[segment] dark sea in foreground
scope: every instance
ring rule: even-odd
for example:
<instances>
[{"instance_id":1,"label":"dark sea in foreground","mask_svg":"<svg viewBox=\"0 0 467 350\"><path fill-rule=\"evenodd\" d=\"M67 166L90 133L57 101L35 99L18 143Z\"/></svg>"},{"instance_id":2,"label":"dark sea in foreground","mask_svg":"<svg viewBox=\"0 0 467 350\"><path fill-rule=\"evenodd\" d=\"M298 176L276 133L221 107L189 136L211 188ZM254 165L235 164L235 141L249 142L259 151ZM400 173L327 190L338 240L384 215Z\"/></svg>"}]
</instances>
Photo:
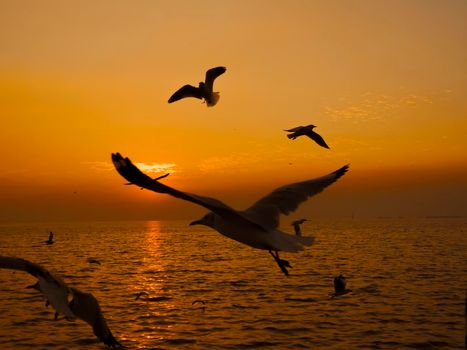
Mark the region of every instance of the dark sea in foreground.
<instances>
[{"instance_id":1,"label":"dark sea in foreground","mask_svg":"<svg viewBox=\"0 0 467 350\"><path fill-rule=\"evenodd\" d=\"M40 264L60 276L69 284L92 293L98 298L110 328L118 340L130 349L464 349L465 326L464 306L467 284L467 218L427 218L423 219L388 219L333 221L310 221L303 226L303 233L317 237L315 245L301 253L280 255L293 265L289 278L284 276L268 253L243 246L205 227L188 227L188 221L19 224L0 225L0 255L21 257ZM33 290L23 288L36 280L24 272L0 270L0 349L106 349L94 336L90 327L83 322L54 321L52 309L44 307L44 300ZM332 299L333 277L341 273L345 275L351 292ZM152 297L167 297L158 301L135 300L135 294L145 290ZM54 232L56 243L50 246L44 244L50 230ZM88 264L89 257L98 259L102 265ZM199 303L192 305L195 300L205 300L205 309Z\"/></svg>"}]
</instances>

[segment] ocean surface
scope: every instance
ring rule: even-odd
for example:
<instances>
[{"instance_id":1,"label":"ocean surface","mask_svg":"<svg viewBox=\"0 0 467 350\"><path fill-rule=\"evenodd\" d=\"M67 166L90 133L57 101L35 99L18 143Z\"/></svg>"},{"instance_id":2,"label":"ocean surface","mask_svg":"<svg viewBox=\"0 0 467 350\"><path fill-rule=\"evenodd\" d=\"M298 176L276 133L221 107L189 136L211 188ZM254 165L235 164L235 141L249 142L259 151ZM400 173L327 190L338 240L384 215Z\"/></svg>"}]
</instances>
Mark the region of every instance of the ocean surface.
<instances>
[{"instance_id":1,"label":"ocean surface","mask_svg":"<svg viewBox=\"0 0 467 350\"><path fill-rule=\"evenodd\" d=\"M187 221L165 221L16 224L0 225L0 255L21 257L42 265L72 285L97 297L111 330L117 339L129 349L464 349L465 325L464 311L467 283L467 218L428 218L424 219L388 219L333 221L311 221L303 225L303 234L317 237L315 245L300 253L281 254L293 266L290 277L284 276L268 253L241 245L207 228L199 226L189 227ZM37 292L24 287L35 282L33 277L20 271L0 270L0 349L105 349L87 324L81 321L54 320L54 313ZM333 298L333 277L343 273L352 292ZM135 300L136 294L142 290L159 299L153 301ZM53 230L56 243L48 246L44 242ZM101 265L87 263L88 257L99 260ZM294 232L289 225L283 229Z\"/></svg>"}]
</instances>

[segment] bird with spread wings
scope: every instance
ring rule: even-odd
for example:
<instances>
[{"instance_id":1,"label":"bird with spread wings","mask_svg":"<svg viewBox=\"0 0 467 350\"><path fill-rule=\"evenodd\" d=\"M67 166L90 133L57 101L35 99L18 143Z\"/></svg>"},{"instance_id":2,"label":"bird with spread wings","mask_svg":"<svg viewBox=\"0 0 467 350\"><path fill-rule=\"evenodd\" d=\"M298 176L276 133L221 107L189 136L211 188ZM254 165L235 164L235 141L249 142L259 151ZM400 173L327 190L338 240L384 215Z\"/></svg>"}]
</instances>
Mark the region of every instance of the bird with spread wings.
<instances>
[{"instance_id":1,"label":"bird with spread wings","mask_svg":"<svg viewBox=\"0 0 467 350\"><path fill-rule=\"evenodd\" d=\"M225 67L220 66L213 68L209 69L206 73L205 80L204 82L199 82L199 86L197 87L188 84L183 86L178 90L169 98L168 103L172 103L181 99L189 97L193 97L199 99L204 99L208 107L212 107L218 102L219 98L219 92L213 92L213 85L215 79L226 71Z\"/></svg>"},{"instance_id":2,"label":"bird with spread wings","mask_svg":"<svg viewBox=\"0 0 467 350\"><path fill-rule=\"evenodd\" d=\"M121 345L115 338L109 328L96 298L90 293L85 293L74 287L68 287L66 283L60 278L54 275L41 266L21 258L13 257L0 256L0 269L9 269L27 272L38 279L37 283L30 287L38 290L46 299L46 306L51 305L55 310L55 320L61 313L68 320L80 319L89 324L93 329L94 333L100 341L109 346L114 348ZM69 297L73 298L68 302Z\"/></svg>"},{"instance_id":3,"label":"bird with spread wings","mask_svg":"<svg viewBox=\"0 0 467 350\"><path fill-rule=\"evenodd\" d=\"M158 193L162 193L197 204L211 211L202 218L194 221L190 225L202 224L212 228L225 236L254 248L268 250L284 274L288 275L287 267L291 267L289 263L279 257L279 251L294 252L302 250L313 243L313 237L307 237L285 233L279 229L279 220L280 214L287 215L297 209L299 205L310 197L319 193L336 181L348 171L348 165L344 166L337 170L327 175L310 180L291 184L280 187L258 201L246 210L238 211L216 199L183 192L167 186L143 173L127 158L122 157L118 152L112 155L112 160L119 174L129 182L138 186Z\"/></svg>"},{"instance_id":4,"label":"bird with spread wings","mask_svg":"<svg viewBox=\"0 0 467 350\"><path fill-rule=\"evenodd\" d=\"M321 135L312 130L317 126L312 125L308 125L306 126L301 126L290 129L284 131L290 132L291 133L286 136L290 139L295 140L297 137L302 136L306 136L308 137L317 143L321 147L329 149L329 147Z\"/></svg>"}]
</instances>

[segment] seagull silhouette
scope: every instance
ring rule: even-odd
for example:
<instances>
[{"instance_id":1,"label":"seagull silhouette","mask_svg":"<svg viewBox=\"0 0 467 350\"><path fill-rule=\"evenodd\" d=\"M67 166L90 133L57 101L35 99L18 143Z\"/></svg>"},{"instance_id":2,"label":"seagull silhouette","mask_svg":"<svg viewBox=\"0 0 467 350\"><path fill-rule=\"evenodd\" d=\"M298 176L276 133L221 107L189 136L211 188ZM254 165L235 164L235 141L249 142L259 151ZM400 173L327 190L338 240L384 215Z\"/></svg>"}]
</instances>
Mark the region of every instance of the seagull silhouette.
<instances>
[{"instance_id":1,"label":"seagull silhouette","mask_svg":"<svg viewBox=\"0 0 467 350\"><path fill-rule=\"evenodd\" d=\"M49 236L47 241L44 242L48 245L50 245L54 243L53 238L54 236L52 232L49 232Z\"/></svg>"},{"instance_id":2,"label":"seagull silhouette","mask_svg":"<svg viewBox=\"0 0 467 350\"><path fill-rule=\"evenodd\" d=\"M18 270L26 272L37 278L39 282L27 288L34 288L41 292L46 299L46 307L50 303L55 310L55 319L57 319L59 314L63 314L69 321L78 318L89 324L93 329L94 334L105 344L111 347L116 347L121 345L114 337L108 327L97 300L92 294L82 292L76 288L67 286L63 280L51 273L41 266L21 258L0 256L0 268ZM68 302L68 296L72 296L72 300Z\"/></svg>"},{"instance_id":3,"label":"seagull silhouette","mask_svg":"<svg viewBox=\"0 0 467 350\"><path fill-rule=\"evenodd\" d=\"M314 141L319 145L325 148L329 149L329 147L321 136L317 133L312 130L317 126L311 125L307 125L309 126L301 126L294 128L286 130L283 130L292 133L287 135L288 138L294 140L298 137L303 135L307 136Z\"/></svg>"},{"instance_id":4,"label":"seagull silhouette","mask_svg":"<svg viewBox=\"0 0 467 350\"><path fill-rule=\"evenodd\" d=\"M154 297L150 297L148 292L143 291L136 294L135 300L142 300L152 302L164 301L169 300L172 298L170 297L164 296Z\"/></svg>"},{"instance_id":5,"label":"seagull silhouette","mask_svg":"<svg viewBox=\"0 0 467 350\"><path fill-rule=\"evenodd\" d=\"M346 288L346 279L341 273L339 276L334 278L334 288L336 293L342 293Z\"/></svg>"},{"instance_id":6,"label":"seagull silhouette","mask_svg":"<svg viewBox=\"0 0 467 350\"><path fill-rule=\"evenodd\" d=\"M301 226L304 222L309 221L306 219L300 219L292 222L291 224L294 228L295 232L296 235L301 236L301 231L300 224Z\"/></svg>"},{"instance_id":7,"label":"seagull silhouette","mask_svg":"<svg viewBox=\"0 0 467 350\"><path fill-rule=\"evenodd\" d=\"M195 87L189 84L185 85L178 90L169 98L168 103L172 103L181 99L189 97L192 97L205 100L207 107L215 106L219 99L219 92L213 92L213 85L215 79L226 71L225 67L220 66L213 68L209 69L206 73L205 82L200 82L198 87Z\"/></svg>"},{"instance_id":8,"label":"seagull silhouette","mask_svg":"<svg viewBox=\"0 0 467 350\"><path fill-rule=\"evenodd\" d=\"M118 152L112 155L112 160L119 174L128 181L138 186L155 192L168 194L174 197L195 203L210 210L202 219L193 221L190 225L202 224L212 228L225 236L254 248L268 250L284 274L288 275L287 267L291 267L287 260L280 259L278 251L296 252L313 243L314 238L288 234L279 230L279 217L281 213L287 215L295 210L299 205L310 197L322 191L346 173L348 169L347 165L330 174L311 180L291 184L278 188L243 211L237 211L216 199L183 192L165 185L151 178L143 173L127 158L122 157Z\"/></svg>"}]
</instances>

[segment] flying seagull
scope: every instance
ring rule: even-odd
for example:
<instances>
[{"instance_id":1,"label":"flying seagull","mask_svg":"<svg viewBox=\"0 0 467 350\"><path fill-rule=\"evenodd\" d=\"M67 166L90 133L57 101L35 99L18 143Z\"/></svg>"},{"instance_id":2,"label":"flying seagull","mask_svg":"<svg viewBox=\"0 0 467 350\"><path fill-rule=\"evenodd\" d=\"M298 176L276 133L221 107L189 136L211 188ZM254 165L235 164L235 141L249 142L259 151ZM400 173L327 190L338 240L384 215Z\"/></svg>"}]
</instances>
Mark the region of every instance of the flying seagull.
<instances>
[{"instance_id":1,"label":"flying seagull","mask_svg":"<svg viewBox=\"0 0 467 350\"><path fill-rule=\"evenodd\" d=\"M96 298L90 293L86 293L79 290L76 288L70 287L73 297L73 299L68 303L75 316L87 323L92 327L94 333L98 339L108 346L114 348L122 345L115 339L115 338L109 328Z\"/></svg>"},{"instance_id":2,"label":"flying seagull","mask_svg":"<svg viewBox=\"0 0 467 350\"><path fill-rule=\"evenodd\" d=\"M139 300L138 299L151 302L155 302L164 301L172 299L171 297L164 296L154 297L150 297L148 292L143 291L136 294L135 300Z\"/></svg>"},{"instance_id":3,"label":"flying seagull","mask_svg":"<svg viewBox=\"0 0 467 350\"><path fill-rule=\"evenodd\" d=\"M341 273L339 276L334 278L334 288L335 292L332 294L332 298L349 293L351 290L346 288L346 277L344 277Z\"/></svg>"},{"instance_id":4,"label":"flying seagull","mask_svg":"<svg viewBox=\"0 0 467 350\"><path fill-rule=\"evenodd\" d=\"M57 319L59 314L63 314L67 320L73 320L77 317L89 324L93 329L94 333L102 342L111 347L116 347L121 345L114 337L109 329L96 299L92 294L83 292L73 287L68 287L63 280L51 273L41 266L24 259L13 257L0 256L0 268L18 270L26 272L37 278L38 282L34 285L29 287L39 290L46 299L46 307L50 303L55 310L55 319ZM72 296L71 301L68 301L68 296Z\"/></svg>"},{"instance_id":5,"label":"flying seagull","mask_svg":"<svg viewBox=\"0 0 467 350\"><path fill-rule=\"evenodd\" d=\"M169 98L168 103L172 103L181 99L189 97L192 97L200 99L204 99L208 107L215 106L219 99L219 92L213 92L213 85L215 79L226 71L225 67L220 66L213 68L209 69L206 73L205 82L199 82L199 86L195 87L189 84L185 85L178 90Z\"/></svg>"},{"instance_id":6,"label":"flying seagull","mask_svg":"<svg viewBox=\"0 0 467 350\"><path fill-rule=\"evenodd\" d=\"M54 243L53 238L54 236L52 232L49 232L49 236L47 241L44 242L48 245L50 245Z\"/></svg>"},{"instance_id":7,"label":"flying seagull","mask_svg":"<svg viewBox=\"0 0 467 350\"><path fill-rule=\"evenodd\" d=\"M101 265L101 263L98 259L94 258L88 258L87 261L88 263L93 264Z\"/></svg>"},{"instance_id":8,"label":"flying seagull","mask_svg":"<svg viewBox=\"0 0 467 350\"><path fill-rule=\"evenodd\" d=\"M328 175L311 180L286 185L278 188L243 211L237 211L216 199L183 192L170 187L152 179L143 173L127 158L122 157L118 152L112 155L112 160L119 174L131 183L158 193L164 193L202 206L210 210L202 219L193 221L190 225L202 224L212 228L225 236L254 248L268 250L284 274L288 275L287 267L291 266L286 260L280 259L278 251L296 252L313 243L314 238L288 234L279 230L279 217L281 213L287 215L295 210L299 205L310 197L322 191L346 173L348 169L347 165Z\"/></svg>"},{"instance_id":9,"label":"flying seagull","mask_svg":"<svg viewBox=\"0 0 467 350\"><path fill-rule=\"evenodd\" d=\"M300 224L301 226L304 222L309 221L306 219L300 219L292 222L291 224L294 228L295 232L296 235L301 236L301 231Z\"/></svg>"},{"instance_id":10,"label":"flying seagull","mask_svg":"<svg viewBox=\"0 0 467 350\"><path fill-rule=\"evenodd\" d=\"M55 317L56 319L60 313L70 320L75 318L75 316L68 305L68 299L69 289L62 279L54 275L39 265L20 258L0 256L0 268L18 270L26 272L30 274L38 279L37 283L27 288L33 288L41 292L41 293L45 298L47 307L50 303L56 312Z\"/></svg>"},{"instance_id":11,"label":"flying seagull","mask_svg":"<svg viewBox=\"0 0 467 350\"><path fill-rule=\"evenodd\" d=\"M325 148L329 149L329 147L321 136L317 133L312 130L317 126L311 125L303 126L301 126L294 128L286 130L283 130L292 133L287 135L288 138L294 140L298 137L303 135L307 136L314 141L319 145Z\"/></svg>"}]
</instances>

